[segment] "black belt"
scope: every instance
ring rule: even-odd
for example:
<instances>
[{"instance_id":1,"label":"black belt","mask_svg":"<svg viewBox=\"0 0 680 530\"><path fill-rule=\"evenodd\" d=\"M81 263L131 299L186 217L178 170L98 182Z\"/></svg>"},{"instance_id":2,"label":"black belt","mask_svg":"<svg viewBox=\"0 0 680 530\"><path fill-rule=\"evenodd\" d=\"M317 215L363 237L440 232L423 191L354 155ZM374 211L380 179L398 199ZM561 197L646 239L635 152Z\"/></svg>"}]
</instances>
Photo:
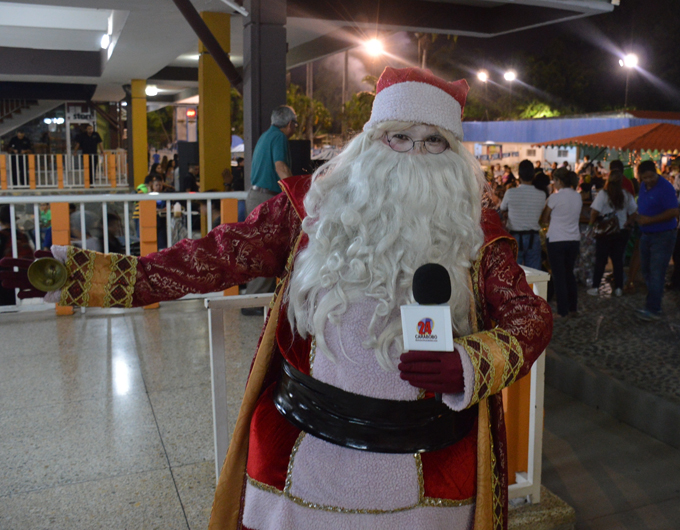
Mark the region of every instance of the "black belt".
<instances>
[{"instance_id":1,"label":"black belt","mask_svg":"<svg viewBox=\"0 0 680 530\"><path fill-rule=\"evenodd\" d=\"M269 190L271 189L264 188L257 186L254 185L250 188L254 191L260 192L272 195L273 196L278 195L280 192Z\"/></svg>"},{"instance_id":2,"label":"black belt","mask_svg":"<svg viewBox=\"0 0 680 530\"><path fill-rule=\"evenodd\" d=\"M539 234L539 231L535 230L527 230L523 231L510 231L511 235L515 236L516 235L521 237L518 237L519 249L520 251L524 251L522 237L520 236L526 235L530 235L529 248L533 247L534 239L535 235Z\"/></svg>"},{"instance_id":3,"label":"black belt","mask_svg":"<svg viewBox=\"0 0 680 530\"><path fill-rule=\"evenodd\" d=\"M478 415L477 405L457 413L444 404L431 399L412 401L402 401L373 398L351 393L308 376L284 361L281 376L273 397L276 408L292 425L314 436L334 444L359 450L383 453L417 453L442 449L458 442L469 433Z\"/></svg>"}]
</instances>

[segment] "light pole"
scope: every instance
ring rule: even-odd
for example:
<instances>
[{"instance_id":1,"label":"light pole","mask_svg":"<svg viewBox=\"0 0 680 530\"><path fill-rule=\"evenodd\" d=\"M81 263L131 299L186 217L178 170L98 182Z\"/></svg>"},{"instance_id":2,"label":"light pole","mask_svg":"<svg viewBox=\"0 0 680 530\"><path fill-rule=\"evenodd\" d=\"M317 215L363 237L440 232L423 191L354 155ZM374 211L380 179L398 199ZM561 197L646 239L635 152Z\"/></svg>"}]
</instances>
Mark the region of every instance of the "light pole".
<instances>
[{"instance_id":1,"label":"light pole","mask_svg":"<svg viewBox=\"0 0 680 530\"><path fill-rule=\"evenodd\" d=\"M628 106L629 77L632 69L638 65L638 59L637 55L631 53L626 55L623 59L619 60L620 67L626 67L626 82L625 89L624 110L627 110Z\"/></svg>"},{"instance_id":2,"label":"light pole","mask_svg":"<svg viewBox=\"0 0 680 530\"><path fill-rule=\"evenodd\" d=\"M487 120L489 119L488 114L488 94L487 90L489 77L488 71L484 70L480 70L477 74L478 80L484 84L484 95L485 109L485 113Z\"/></svg>"},{"instance_id":3,"label":"light pole","mask_svg":"<svg viewBox=\"0 0 680 530\"><path fill-rule=\"evenodd\" d=\"M509 84L509 114L512 110L512 92L513 82L516 80L517 76L516 72L513 70L509 70L504 73L504 78Z\"/></svg>"}]
</instances>

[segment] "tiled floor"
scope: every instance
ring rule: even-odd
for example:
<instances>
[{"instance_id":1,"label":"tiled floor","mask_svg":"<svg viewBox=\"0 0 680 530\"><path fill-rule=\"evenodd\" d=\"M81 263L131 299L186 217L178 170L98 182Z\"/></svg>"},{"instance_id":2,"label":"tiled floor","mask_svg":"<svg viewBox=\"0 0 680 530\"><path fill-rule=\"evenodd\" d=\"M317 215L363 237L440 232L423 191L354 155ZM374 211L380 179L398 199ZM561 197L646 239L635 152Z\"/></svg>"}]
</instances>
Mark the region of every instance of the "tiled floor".
<instances>
[{"instance_id":1,"label":"tiled floor","mask_svg":"<svg viewBox=\"0 0 680 530\"><path fill-rule=\"evenodd\" d=\"M160 310L92 310L70 317L55 318L52 313L0 314L0 530L73 529L207 529L215 481L207 312L199 300L163 305ZM240 369L233 374L232 393L240 394L262 319L242 317L236 309L229 325L232 336L240 335L244 357Z\"/></svg>"},{"instance_id":2,"label":"tiled floor","mask_svg":"<svg viewBox=\"0 0 680 530\"><path fill-rule=\"evenodd\" d=\"M547 387L543 464L543 484L577 510L577 530L676 530L680 528L680 450L664 444L614 419L610 416L572 399L559 391Z\"/></svg>"},{"instance_id":3,"label":"tiled floor","mask_svg":"<svg viewBox=\"0 0 680 530\"><path fill-rule=\"evenodd\" d=\"M207 313L199 300L162 305L159 310L88 310L87 314L56 318L50 313L0 314L0 530L87 530L206 529L214 490L214 471ZM544 483L576 508L580 528L592 530L626 529L675 530L680 528L680 452L569 398L555 390L547 389L544 465ZM229 376L231 405L236 408L262 319L243 317L235 310L227 328L235 346L230 358L236 359Z\"/></svg>"},{"instance_id":4,"label":"tiled floor","mask_svg":"<svg viewBox=\"0 0 680 530\"><path fill-rule=\"evenodd\" d=\"M603 280L598 297L588 296L584 287L580 285L578 295L579 317L556 320L550 348L559 354L575 360L587 367L600 371L620 381L674 403L680 406L680 291L667 291L664 295L662 308L664 315L661 320L653 322L642 322L635 317L634 311L645 306L646 290L643 284L638 285L636 293L617 297L613 296L610 284Z\"/></svg>"}]
</instances>

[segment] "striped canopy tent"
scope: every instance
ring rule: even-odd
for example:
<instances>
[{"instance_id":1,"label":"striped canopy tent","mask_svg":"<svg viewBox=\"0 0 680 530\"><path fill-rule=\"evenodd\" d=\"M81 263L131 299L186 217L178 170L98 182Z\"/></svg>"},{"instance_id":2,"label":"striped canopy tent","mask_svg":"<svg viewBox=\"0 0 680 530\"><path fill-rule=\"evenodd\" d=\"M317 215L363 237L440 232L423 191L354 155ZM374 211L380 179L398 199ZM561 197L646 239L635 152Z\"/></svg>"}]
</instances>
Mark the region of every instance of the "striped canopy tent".
<instances>
[{"instance_id":1,"label":"striped canopy tent","mask_svg":"<svg viewBox=\"0 0 680 530\"><path fill-rule=\"evenodd\" d=\"M622 151L655 151L669 153L680 153L680 126L667 123L654 123L615 130L538 143L533 145L548 147L575 145L598 147L605 149L616 149Z\"/></svg>"}]
</instances>

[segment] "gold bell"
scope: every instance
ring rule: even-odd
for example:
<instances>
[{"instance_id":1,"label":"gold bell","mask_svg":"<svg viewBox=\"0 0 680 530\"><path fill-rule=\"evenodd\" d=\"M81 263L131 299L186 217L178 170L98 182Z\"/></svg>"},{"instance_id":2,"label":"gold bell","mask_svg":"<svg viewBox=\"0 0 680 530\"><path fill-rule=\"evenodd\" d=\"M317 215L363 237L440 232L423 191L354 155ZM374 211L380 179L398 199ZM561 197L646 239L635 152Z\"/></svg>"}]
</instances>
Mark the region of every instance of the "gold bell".
<instances>
[{"instance_id":1,"label":"gold bell","mask_svg":"<svg viewBox=\"0 0 680 530\"><path fill-rule=\"evenodd\" d=\"M66 282L68 273L65 265L58 260L53 258L46 257L37 259L29 266L27 273L29 282L36 288L42 291L48 292L61 289Z\"/></svg>"}]
</instances>

